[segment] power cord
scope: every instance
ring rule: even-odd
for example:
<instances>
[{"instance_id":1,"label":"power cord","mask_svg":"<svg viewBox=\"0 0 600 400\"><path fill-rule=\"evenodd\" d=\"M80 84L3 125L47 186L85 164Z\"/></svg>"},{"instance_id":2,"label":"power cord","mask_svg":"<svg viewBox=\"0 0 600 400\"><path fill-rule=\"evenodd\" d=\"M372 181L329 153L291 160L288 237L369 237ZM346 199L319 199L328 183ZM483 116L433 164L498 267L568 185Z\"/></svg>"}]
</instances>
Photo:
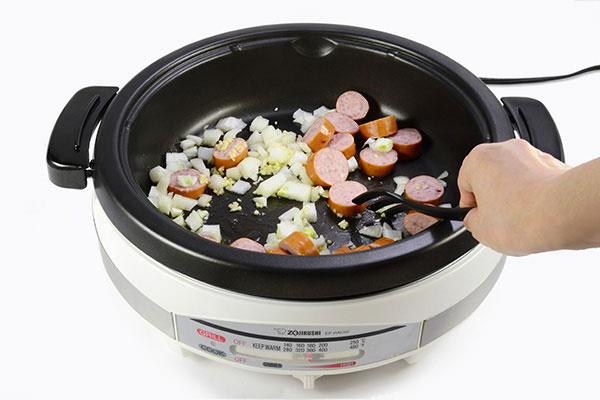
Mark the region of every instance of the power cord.
<instances>
[{"instance_id":1,"label":"power cord","mask_svg":"<svg viewBox=\"0 0 600 400\"><path fill-rule=\"evenodd\" d=\"M569 74L553 76L539 77L517 78L480 78L484 83L492 85L518 84L537 83L552 81L570 78L575 76L584 74L589 73L595 71L600 71L600 65L594 65Z\"/></svg>"}]
</instances>

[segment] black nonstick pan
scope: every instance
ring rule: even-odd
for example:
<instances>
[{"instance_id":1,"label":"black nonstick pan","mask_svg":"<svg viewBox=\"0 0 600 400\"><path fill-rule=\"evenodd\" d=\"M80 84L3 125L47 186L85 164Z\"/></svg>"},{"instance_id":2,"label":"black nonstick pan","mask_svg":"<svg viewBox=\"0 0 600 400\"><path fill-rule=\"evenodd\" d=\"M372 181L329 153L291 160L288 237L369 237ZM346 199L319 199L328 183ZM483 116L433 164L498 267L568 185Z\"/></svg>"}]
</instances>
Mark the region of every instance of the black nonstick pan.
<instances>
[{"instance_id":1,"label":"black nonstick pan","mask_svg":"<svg viewBox=\"0 0 600 400\"><path fill-rule=\"evenodd\" d=\"M234 115L249 123L258 114L276 122L278 128L300 132L291 115L297 109L313 110L321 105L333 108L338 95L349 89L364 94L371 106L365 121L395 114L399 127L415 127L424 134L423 156L413 161L399 161L392 176L369 179L358 170L348 177L370 188L394 189L393 176L438 175L446 170L449 174L443 202L457 206L459 197L456 180L462 160L476 144L514 138L513 123L522 135L540 148L562 159L560 138L546 107L532 98L505 98L502 104L479 79L447 57L415 42L380 32L346 26L307 24L256 27L210 38L175 51L146 68L115 95L117 88L91 87L77 93L60 116L49 144L48 161L51 180L62 186L83 188L87 177L93 177L96 194L107 215L121 233L139 249L170 268L207 283L243 293L286 299L331 299L361 295L401 286L426 276L461 257L478 244L458 221L443 221L417 235L378 249L346 255L316 256L282 256L247 252L205 240L173 223L145 198L150 187L149 169L164 162L164 156L184 135L198 134L221 118ZM267 234L276 230L278 216L299 202L270 198L263 215L255 216L251 191L242 197L228 192L212 200L209 223L219 223L226 244L242 236L264 242ZM339 218L329 211L325 200L318 201L318 222L313 224L317 232L332 241L331 248L372 242L358 234L358 229L380 217L368 212L360 219L349 219L350 226L346 231L338 227ZM86 155L93 127L100 119L93 162ZM243 210L232 214L226 205L240 198ZM389 222L400 229L401 215ZM250 135L246 128L241 137Z\"/></svg>"}]
</instances>

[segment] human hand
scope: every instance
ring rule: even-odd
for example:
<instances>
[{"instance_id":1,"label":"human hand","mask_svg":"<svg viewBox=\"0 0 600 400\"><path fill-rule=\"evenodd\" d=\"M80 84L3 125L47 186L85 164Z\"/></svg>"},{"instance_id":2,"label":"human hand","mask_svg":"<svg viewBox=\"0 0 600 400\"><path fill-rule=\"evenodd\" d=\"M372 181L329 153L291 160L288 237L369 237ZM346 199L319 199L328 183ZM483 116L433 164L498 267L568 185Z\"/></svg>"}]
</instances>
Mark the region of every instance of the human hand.
<instances>
[{"instance_id":1,"label":"human hand","mask_svg":"<svg viewBox=\"0 0 600 400\"><path fill-rule=\"evenodd\" d=\"M560 232L554 232L549 228L557 211L549 201L555 192L557 178L572 168L549 155L535 148L522 139L514 139L504 142L477 145L464 160L459 172L458 183L461 196L460 207L476 207L467 214L464 222L465 226L479 242L502 253L510 255L523 255L560 248Z\"/></svg>"}]
</instances>

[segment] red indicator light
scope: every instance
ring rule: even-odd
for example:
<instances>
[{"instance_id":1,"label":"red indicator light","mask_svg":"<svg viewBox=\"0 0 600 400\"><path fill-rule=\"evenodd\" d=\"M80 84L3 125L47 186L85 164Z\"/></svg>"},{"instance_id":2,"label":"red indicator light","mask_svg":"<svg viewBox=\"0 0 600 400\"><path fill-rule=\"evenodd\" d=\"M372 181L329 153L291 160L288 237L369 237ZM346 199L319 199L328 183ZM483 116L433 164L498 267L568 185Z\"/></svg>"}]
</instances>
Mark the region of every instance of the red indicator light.
<instances>
[{"instance_id":1,"label":"red indicator light","mask_svg":"<svg viewBox=\"0 0 600 400\"><path fill-rule=\"evenodd\" d=\"M197 330L198 335L199 333L200 335L208 338L214 340L221 342L225 342L226 339L222 336L199 328Z\"/></svg>"}]
</instances>

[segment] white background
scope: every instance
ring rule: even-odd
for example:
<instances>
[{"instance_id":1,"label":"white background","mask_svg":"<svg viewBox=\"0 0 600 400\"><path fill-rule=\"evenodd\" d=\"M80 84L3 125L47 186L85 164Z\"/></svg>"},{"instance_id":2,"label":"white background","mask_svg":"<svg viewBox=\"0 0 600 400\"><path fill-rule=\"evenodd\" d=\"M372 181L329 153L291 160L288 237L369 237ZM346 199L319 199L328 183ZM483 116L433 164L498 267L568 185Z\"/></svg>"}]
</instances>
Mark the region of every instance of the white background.
<instances>
[{"instance_id":1,"label":"white background","mask_svg":"<svg viewBox=\"0 0 600 400\"><path fill-rule=\"evenodd\" d=\"M292 397L455 398L599 398L600 348L600 267L600 250L564 251L509 259L504 272L488 299L468 320L439 341L426 359L410 367L401 362L365 372L320 379L314 392L305 392L293 378L250 373L196 357L184 358L168 350L160 336L127 305L109 281L101 262L91 218L91 188L81 191L60 189L51 185L46 176L45 153L50 131L63 106L78 89L92 85L123 85L139 71L158 58L186 44L222 32L255 25L288 22L327 22L361 26L397 34L427 45L455 59L478 76L525 76L564 73L600 62L600 1L518 1L487 2L427 1L394 2L256 1L116 2L5 2L0 13L1 68L0 158L3 253L0 281L0 398L120 398ZM492 88L497 95L524 95L540 99L550 110L562 134L568 164L575 165L600 156L600 73L558 83Z\"/></svg>"}]
</instances>

